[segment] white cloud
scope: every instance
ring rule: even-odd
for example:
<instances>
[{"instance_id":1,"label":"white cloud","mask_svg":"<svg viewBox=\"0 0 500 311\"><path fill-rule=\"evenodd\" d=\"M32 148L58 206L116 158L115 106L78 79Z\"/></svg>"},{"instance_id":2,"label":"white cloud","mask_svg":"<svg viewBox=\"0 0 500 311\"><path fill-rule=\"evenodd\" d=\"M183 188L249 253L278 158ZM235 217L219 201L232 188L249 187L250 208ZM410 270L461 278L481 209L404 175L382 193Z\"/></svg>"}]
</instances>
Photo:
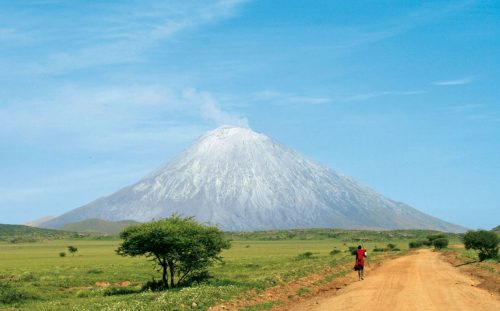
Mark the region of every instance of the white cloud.
<instances>
[{"instance_id":1,"label":"white cloud","mask_svg":"<svg viewBox=\"0 0 500 311\"><path fill-rule=\"evenodd\" d=\"M405 96L416 95L426 93L425 91L380 91L378 92L366 93L347 96L343 98L342 97L342 101L363 101L385 96Z\"/></svg>"},{"instance_id":2,"label":"white cloud","mask_svg":"<svg viewBox=\"0 0 500 311\"><path fill-rule=\"evenodd\" d=\"M125 3L111 4L103 4L100 8L108 13L105 18L99 19L99 12L88 16L96 16L90 23L96 23L92 28L87 25L80 25L71 32L71 37L67 39L69 33L59 30L44 31L38 36L47 36L50 40L54 41L58 47L41 56L39 61L27 65L26 72L38 74L58 74L90 67L119 64L144 61L143 56L144 52L180 32L214 22L234 15L237 8L246 0L217 0L213 1L184 2L158 1L140 2L136 4ZM3 34L0 30L0 39Z\"/></svg>"},{"instance_id":3,"label":"white cloud","mask_svg":"<svg viewBox=\"0 0 500 311\"><path fill-rule=\"evenodd\" d=\"M183 88L160 85L124 85L108 87L92 87L86 88L69 85L56 90L45 96L45 100L35 100L16 103L0 107L0 136L28 141L38 140L45 137L53 139L54 141L67 139L73 148L98 151L132 149L128 151L147 150L149 146L167 143L189 142L214 125L229 125L248 126L247 119L224 110L212 94L191 88Z\"/></svg>"},{"instance_id":4,"label":"white cloud","mask_svg":"<svg viewBox=\"0 0 500 311\"><path fill-rule=\"evenodd\" d=\"M188 89L183 92L184 97L190 104L194 104L199 109L201 116L205 119L213 122L219 125L232 125L239 126L248 127L248 121L246 118L234 115L222 110L219 105L211 94L207 92L200 92L194 89Z\"/></svg>"},{"instance_id":5,"label":"white cloud","mask_svg":"<svg viewBox=\"0 0 500 311\"><path fill-rule=\"evenodd\" d=\"M470 77L465 77L467 78L462 78L458 79L450 80L437 81L433 82L433 85L440 86L448 86L461 85L465 85L470 83L474 80Z\"/></svg>"},{"instance_id":6,"label":"white cloud","mask_svg":"<svg viewBox=\"0 0 500 311\"><path fill-rule=\"evenodd\" d=\"M267 90L265 91L256 92L252 94L252 99L256 101L265 101L280 105L295 104L325 104L331 102L331 99L327 97L315 96L299 95L291 93L272 91Z\"/></svg>"}]
</instances>

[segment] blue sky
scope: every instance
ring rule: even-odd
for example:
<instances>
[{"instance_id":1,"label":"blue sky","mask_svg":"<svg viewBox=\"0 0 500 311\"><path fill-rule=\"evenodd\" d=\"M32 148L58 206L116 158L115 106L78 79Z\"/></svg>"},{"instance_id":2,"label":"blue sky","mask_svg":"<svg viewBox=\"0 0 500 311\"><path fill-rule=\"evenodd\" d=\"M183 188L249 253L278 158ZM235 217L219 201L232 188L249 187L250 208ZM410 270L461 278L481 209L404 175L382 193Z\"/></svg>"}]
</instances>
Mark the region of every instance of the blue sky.
<instances>
[{"instance_id":1,"label":"blue sky","mask_svg":"<svg viewBox=\"0 0 500 311\"><path fill-rule=\"evenodd\" d=\"M250 1L239 0L201 1L116 1L0 0L0 223L22 223L47 215L61 214L136 181L180 152L201 134L222 124L246 125L275 139L320 163L359 180L379 192L439 218L472 228L490 228L500 224L500 56L500 7L497 1Z\"/></svg>"}]
</instances>

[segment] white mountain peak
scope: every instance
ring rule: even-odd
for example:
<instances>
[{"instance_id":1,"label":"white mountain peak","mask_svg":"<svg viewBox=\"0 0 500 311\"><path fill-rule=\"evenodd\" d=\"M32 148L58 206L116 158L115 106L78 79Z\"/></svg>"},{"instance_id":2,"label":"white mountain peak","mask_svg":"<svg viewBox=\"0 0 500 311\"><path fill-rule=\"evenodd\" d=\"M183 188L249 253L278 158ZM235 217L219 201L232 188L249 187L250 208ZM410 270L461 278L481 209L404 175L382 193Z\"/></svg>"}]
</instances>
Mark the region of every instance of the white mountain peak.
<instances>
[{"instance_id":1,"label":"white mountain peak","mask_svg":"<svg viewBox=\"0 0 500 311\"><path fill-rule=\"evenodd\" d=\"M46 226L52 227L89 218L98 218L108 220L119 220L130 219L138 221L147 221L155 218L166 217L174 213L195 217L200 221L216 224L226 230L249 230L317 227L368 228L394 229L399 228L422 228L461 232L462 228L445 222L422 213L404 204L392 201L351 179L315 163L264 135L243 127L223 126L205 134L186 150L165 165L134 185L125 188L109 196L99 199L48 222Z\"/></svg>"}]
</instances>

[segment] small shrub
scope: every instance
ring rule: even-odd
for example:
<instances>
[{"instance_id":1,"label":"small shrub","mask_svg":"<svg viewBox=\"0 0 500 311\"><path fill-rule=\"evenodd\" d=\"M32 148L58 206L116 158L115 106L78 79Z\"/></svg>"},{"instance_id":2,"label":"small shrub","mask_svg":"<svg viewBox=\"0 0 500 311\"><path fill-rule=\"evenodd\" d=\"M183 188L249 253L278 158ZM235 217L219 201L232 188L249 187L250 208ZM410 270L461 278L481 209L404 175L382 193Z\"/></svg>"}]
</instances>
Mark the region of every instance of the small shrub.
<instances>
[{"instance_id":1,"label":"small shrub","mask_svg":"<svg viewBox=\"0 0 500 311\"><path fill-rule=\"evenodd\" d=\"M91 292L87 290L80 290L76 292L76 296L80 298L85 298L91 296Z\"/></svg>"},{"instance_id":2,"label":"small shrub","mask_svg":"<svg viewBox=\"0 0 500 311\"><path fill-rule=\"evenodd\" d=\"M422 244L429 247L432 246L432 241L426 240L422 242Z\"/></svg>"},{"instance_id":3,"label":"small shrub","mask_svg":"<svg viewBox=\"0 0 500 311\"><path fill-rule=\"evenodd\" d=\"M336 255L340 253L341 253L341 251L337 249L333 249L335 250L332 250L329 254L332 256Z\"/></svg>"},{"instance_id":4,"label":"small shrub","mask_svg":"<svg viewBox=\"0 0 500 311\"><path fill-rule=\"evenodd\" d=\"M410 249L419 248L425 246L429 246L432 244L428 244L431 242L427 240L416 240L418 241L413 241L409 242L409 247Z\"/></svg>"},{"instance_id":5,"label":"small shrub","mask_svg":"<svg viewBox=\"0 0 500 311\"><path fill-rule=\"evenodd\" d=\"M112 287L108 288L103 292L104 296L123 295L137 293L139 292L139 290L134 288L118 287Z\"/></svg>"},{"instance_id":6,"label":"small shrub","mask_svg":"<svg viewBox=\"0 0 500 311\"><path fill-rule=\"evenodd\" d=\"M99 274L103 273L103 271L99 269L95 268L93 268L86 271L88 272L86 273L91 274Z\"/></svg>"},{"instance_id":7,"label":"small shrub","mask_svg":"<svg viewBox=\"0 0 500 311\"><path fill-rule=\"evenodd\" d=\"M158 281L153 278L151 281L148 281L142 286L141 291L151 290L152 291L162 291L168 288L166 287L165 287L162 280L160 280Z\"/></svg>"},{"instance_id":8,"label":"small shrub","mask_svg":"<svg viewBox=\"0 0 500 311\"><path fill-rule=\"evenodd\" d=\"M432 243L429 245L433 245L433 241L437 239L442 239L447 237L443 234L434 234L436 235L431 235L427 236L428 241L429 241Z\"/></svg>"},{"instance_id":9,"label":"small shrub","mask_svg":"<svg viewBox=\"0 0 500 311\"><path fill-rule=\"evenodd\" d=\"M313 253L309 251L303 253L298 255L297 258L299 260L307 259L311 259L314 258Z\"/></svg>"},{"instance_id":10,"label":"small shrub","mask_svg":"<svg viewBox=\"0 0 500 311\"><path fill-rule=\"evenodd\" d=\"M36 279L36 278L33 273L29 272L25 272L23 273L19 276L19 280L24 281L35 281Z\"/></svg>"},{"instance_id":11,"label":"small shrub","mask_svg":"<svg viewBox=\"0 0 500 311\"><path fill-rule=\"evenodd\" d=\"M435 239L432 241L435 248L436 249L442 249L447 247L449 243L448 239L444 238L437 238L439 239Z\"/></svg>"},{"instance_id":12,"label":"small shrub","mask_svg":"<svg viewBox=\"0 0 500 311\"><path fill-rule=\"evenodd\" d=\"M302 297L307 295L310 291L310 289L308 288L303 287L299 289L297 293L298 295L298 296Z\"/></svg>"},{"instance_id":13,"label":"small shrub","mask_svg":"<svg viewBox=\"0 0 500 311\"><path fill-rule=\"evenodd\" d=\"M245 264L244 267L247 268L251 268L253 269L260 268L260 265L258 264L252 263L248 263L250 264Z\"/></svg>"},{"instance_id":14,"label":"small shrub","mask_svg":"<svg viewBox=\"0 0 500 311\"><path fill-rule=\"evenodd\" d=\"M60 252L59 255L59 257L65 257L66 255L66 253L64 252Z\"/></svg>"},{"instance_id":15,"label":"small shrub","mask_svg":"<svg viewBox=\"0 0 500 311\"><path fill-rule=\"evenodd\" d=\"M188 286L196 283L200 283L206 281L213 278L209 273L208 271L196 271L198 272L192 274L189 276L184 280L183 280L181 284L184 286L186 285Z\"/></svg>"},{"instance_id":16,"label":"small shrub","mask_svg":"<svg viewBox=\"0 0 500 311\"><path fill-rule=\"evenodd\" d=\"M388 244L387 245L387 250L390 251L392 251L395 247L396 249L396 245L391 243L390 243Z\"/></svg>"},{"instance_id":17,"label":"small shrub","mask_svg":"<svg viewBox=\"0 0 500 311\"><path fill-rule=\"evenodd\" d=\"M420 241L413 241L409 242L409 248L412 249L419 248L423 246L422 242Z\"/></svg>"},{"instance_id":18,"label":"small shrub","mask_svg":"<svg viewBox=\"0 0 500 311\"><path fill-rule=\"evenodd\" d=\"M348 251L350 254L355 255L357 254L357 247L353 246L349 246Z\"/></svg>"},{"instance_id":19,"label":"small shrub","mask_svg":"<svg viewBox=\"0 0 500 311\"><path fill-rule=\"evenodd\" d=\"M383 248L382 248L375 247L373 250L373 252L383 252L387 250Z\"/></svg>"}]
</instances>

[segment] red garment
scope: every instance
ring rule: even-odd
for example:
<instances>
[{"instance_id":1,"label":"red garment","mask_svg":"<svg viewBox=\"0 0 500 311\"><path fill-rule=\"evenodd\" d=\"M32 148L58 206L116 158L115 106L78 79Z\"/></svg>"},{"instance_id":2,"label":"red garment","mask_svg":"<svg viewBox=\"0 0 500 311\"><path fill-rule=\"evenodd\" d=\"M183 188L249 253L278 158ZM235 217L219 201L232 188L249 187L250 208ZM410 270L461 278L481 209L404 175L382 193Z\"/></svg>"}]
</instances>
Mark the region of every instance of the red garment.
<instances>
[{"instance_id":1,"label":"red garment","mask_svg":"<svg viewBox=\"0 0 500 311\"><path fill-rule=\"evenodd\" d=\"M356 265L360 266L364 266L364 257L366 250L362 249L358 249L357 251L356 258Z\"/></svg>"}]
</instances>

